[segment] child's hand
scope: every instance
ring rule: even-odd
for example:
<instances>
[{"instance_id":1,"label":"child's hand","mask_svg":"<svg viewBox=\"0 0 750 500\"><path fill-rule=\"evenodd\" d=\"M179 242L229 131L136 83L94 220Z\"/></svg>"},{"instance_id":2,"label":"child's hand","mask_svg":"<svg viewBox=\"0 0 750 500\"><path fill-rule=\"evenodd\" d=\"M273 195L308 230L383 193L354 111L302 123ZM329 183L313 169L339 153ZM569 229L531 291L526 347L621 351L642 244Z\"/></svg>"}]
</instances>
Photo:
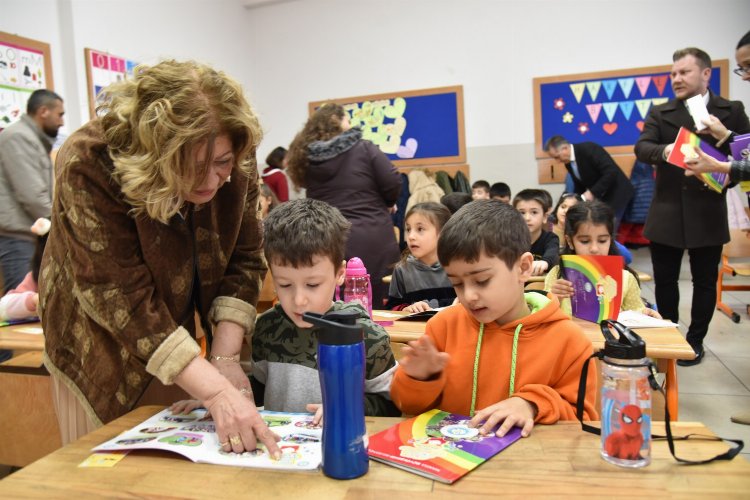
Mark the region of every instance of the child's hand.
<instances>
[{"instance_id":1,"label":"child's hand","mask_svg":"<svg viewBox=\"0 0 750 500\"><path fill-rule=\"evenodd\" d=\"M430 310L432 309L428 303L423 301L421 301L413 304L404 308L403 311L411 313L416 313Z\"/></svg>"},{"instance_id":2,"label":"child's hand","mask_svg":"<svg viewBox=\"0 0 750 500\"><path fill-rule=\"evenodd\" d=\"M663 319L661 315L656 311L647 307L642 310L642 313L648 316L658 319Z\"/></svg>"},{"instance_id":3,"label":"child's hand","mask_svg":"<svg viewBox=\"0 0 750 500\"><path fill-rule=\"evenodd\" d=\"M532 275L537 276L541 275L547 272L549 266L547 262L543 260L534 260L532 266Z\"/></svg>"},{"instance_id":4,"label":"child's hand","mask_svg":"<svg viewBox=\"0 0 750 500\"><path fill-rule=\"evenodd\" d=\"M549 292L555 295L560 299L572 297L575 291L572 282L562 279L557 279L552 285Z\"/></svg>"},{"instance_id":5,"label":"child's hand","mask_svg":"<svg viewBox=\"0 0 750 500\"><path fill-rule=\"evenodd\" d=\"M495 434L499 437L504 436L513 426L522 427L521 436L528 437L534 425L534 418L537 410L535 405L519 397L512 397L476 412L469 424L470 428L479 426L479 433L486 436L498 423L502 422Z\"/></svg>"},{"instance_id":6,"label":"child's hand","mask_svg":"<svg viewBox=\"0 0 750 500\"><path fill-rule=\"evenodd\" d=\"M194 410L199 408L203 408L203 403L198 400L182 400L172 404L169 408L172 414L189 414Z\"/></svg>"},{"instance_id":7,"label":"child's hand","mask_svg":"<svg viewBox=\"0 0 750 500\"><path fill-rule=\"evenodd\" d=\"M305 409L309 412L314 413L313 422L314 425L322 425L323 421L323 404L307 404Z\"/></svg>"},{"instance_id":8,"label":"child's hand","mask_svg":"<svg viewBox=\"0 0 750 500\"><path fill-rule=\"evenodd\" d=\"M402 352L403 356L399 363L403 368L407 375L418 380L426 380L442 372L450 359L450 355L444 352L439 352L436 348L431 340L427 335L423 335L418 340L408 342L408 345L403 348Z\"/></svg>"}]
</instances>

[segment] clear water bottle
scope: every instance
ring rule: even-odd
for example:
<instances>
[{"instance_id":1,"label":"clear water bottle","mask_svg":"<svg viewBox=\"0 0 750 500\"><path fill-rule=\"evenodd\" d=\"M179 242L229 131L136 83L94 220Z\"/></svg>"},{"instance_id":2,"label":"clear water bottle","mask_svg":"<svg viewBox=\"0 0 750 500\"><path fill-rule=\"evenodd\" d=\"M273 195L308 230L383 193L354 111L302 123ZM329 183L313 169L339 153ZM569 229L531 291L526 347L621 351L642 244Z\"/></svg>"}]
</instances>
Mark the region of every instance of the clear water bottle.
<instances>
[{"instance_id":1,"label":"clear water bottle","mask_svg":"<svg viewBox=\"0 0 750 500\"><path fill-rule=\"evenodd\" d=\"M372 289L370 281L370 277L361 259L357 257L353 257L347 262L345 275L343 301L348 302L358 302L367 310L370 317L372 317Z\"/></svg>"},{"instance_id":2,"label":"clear water bottle","mask_svg":"<svg viewBox=\"0 0 750 500\"><path fill-rule=\"evenodd\" d=\"M324 414L323 419L322 444L322 470L327 476L338 479L352 479L363 475L368 472L367 436L364 414L365 352L362 327L356 321L360 314L355 311L341 310L322 315L315 313L304 313L302 319L314 325L318 340L318 369L320 380Z\"/></svg>"},{"instance_id":3,"label":"clear water bottle","mask_svg":"<svg viewBox=\"0 0 750 500\"><path fill-rule=\"evenodd\" d=\"M646 356L646 346L642 338L623 325L613 321L605 320L601 325L606 340L603 359L600 364L602 385L601 402L601 454L604 460L616 465L626 467L643 467L651 462L651 421L652 393L649 381L650 369L650 361ZM610 330L612 325L619 334L619 338L615 337Z\"/></svg>"}]
</instances>

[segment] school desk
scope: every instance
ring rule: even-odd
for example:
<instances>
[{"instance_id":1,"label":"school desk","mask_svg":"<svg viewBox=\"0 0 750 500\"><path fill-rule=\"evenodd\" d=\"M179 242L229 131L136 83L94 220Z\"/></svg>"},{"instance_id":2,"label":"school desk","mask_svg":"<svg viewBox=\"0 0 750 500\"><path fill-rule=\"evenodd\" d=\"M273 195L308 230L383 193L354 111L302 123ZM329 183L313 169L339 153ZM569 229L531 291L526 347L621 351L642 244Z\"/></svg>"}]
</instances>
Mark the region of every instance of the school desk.
<instances>
[{"instance_id":1,"label":"school desk","mask_svg":"<svg viewBox=\"0 0 750 500\"><path fill-rule=\"evenodd\" d=\"M647 346L647 355L656 360L660 371L664 372L666 377L665 384L666 402L672 419L677 420L678 416L678 385L676 365L676 359L693 359L695 353L676 327L665 327L663 328L642 328L635 330L645 341ZM384 327L389 334L395 351L399 351L402 346L398 345L419 338L425 331L426 322L420 321L397 321L393 315L407 315L399 311L380 311L374 310L373 317L377 320L389 320L393 323ZM572 318L574 322L580 326L597 351L604 347L604 338L597 324L576 318Z\"/></svg>"},{"instance_id":2,"label":"school desk","mask_svg":"<svg viewBox=\"0 0 750 500\"><path fill-rule=\"evenodd\" d=\"M41 331L41 322L32 323L18 324L0 327L0 349L39 351L43 351L44 347L44 336L40 333L25 333L31 331Z\"/></svg>"},{"instance_id":3,"label":"school desk","mask_svg":"<svg viewBox=\"0 0 750 500\"><path fill-rule=\"evenodd\" d=\"M652 450L652 464L642 469L619 468L600 459L600 438L582 431L578 423L568 422L535 427L530 436L517 442L452 485L445 485L393 467L371 461L368 474L353 480L336 480L328 478L320 472L276 472L237 467L198 464L168 452L146 451L131 452L111 468L79 468L79 464L91 454L91 448L136 425L163 408L153 406L141 407L9 476L0 481L0 497L5 498L147 498L323 498L327 499L384 498L390 499L465 498L494 497L500 494L518 497L532 495L542 496L655 497L710 496L716 498L741 497L750 491L750 464L740 456L729 462L720 462L694 467L681 466L670 456L666 442L654 442ZM712 456L727 449L721 442L691 441L676 443L678 455L694 459ZM398 418L366 417L368 433L378 432L398 422ZM673 431L677 436L692 432L712 434L702 423L673 423ZM657 422L652 430L663 434L663 426Z\"/></svg>"}]
</instances>

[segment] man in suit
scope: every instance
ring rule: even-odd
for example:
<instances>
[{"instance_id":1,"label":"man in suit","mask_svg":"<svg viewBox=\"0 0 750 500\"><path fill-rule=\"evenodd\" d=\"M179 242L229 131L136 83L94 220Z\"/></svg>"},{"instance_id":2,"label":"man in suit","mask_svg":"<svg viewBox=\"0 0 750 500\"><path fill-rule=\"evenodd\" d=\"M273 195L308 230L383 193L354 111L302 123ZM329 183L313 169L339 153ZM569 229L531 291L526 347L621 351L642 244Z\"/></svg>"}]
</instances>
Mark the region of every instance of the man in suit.
<instances>
[{"instance_id":1,"label":"man in suit","mask_svg":"<svg viewBox=\"0 0 750 500\"><path fill-rule=\"evenodd\" d=\"M742 103L725 99L712 93L708 88L712 64L709 55L697 48L686 48L674 52L671 83L676 98L651 109L634 151L639 160L656 166L655 190L643 234L651 241L650 249L654 273L656 301L659 311L664 318L677 322L679 299L678 281L683 253L687 248L693 282L693 299L687 339L696 354L695 360L679 360L678 364L688 367L700 363L704 356L703 342L716 305L716 285L723 244L730 241L725 193L716 193L694 176L684 176L685 171L666 162L680 127L695 130L695 123L683 101L697 95L703 96L709 113L726 125L727 132L722 139L713 138L707 129L702 139L727 155L732 134L750 132L750 124Z\"/></svg>"},{"instance_id":2,"label":"man in suit","mask_svg":"<svg viewBox=\"0 0 750 500\"><path fill-rule=\"evenodd\" d=\"M607 204L613 209L616 218L615 227L616 231L623 214L634 193L631 183L606 150L598 144L590 142L571 144L562 136L553 136L545 143L544 150L553 158L564 163L573 180L575 193L581 195L587 200L597 199Z\"/></svg>"}]
</instances>

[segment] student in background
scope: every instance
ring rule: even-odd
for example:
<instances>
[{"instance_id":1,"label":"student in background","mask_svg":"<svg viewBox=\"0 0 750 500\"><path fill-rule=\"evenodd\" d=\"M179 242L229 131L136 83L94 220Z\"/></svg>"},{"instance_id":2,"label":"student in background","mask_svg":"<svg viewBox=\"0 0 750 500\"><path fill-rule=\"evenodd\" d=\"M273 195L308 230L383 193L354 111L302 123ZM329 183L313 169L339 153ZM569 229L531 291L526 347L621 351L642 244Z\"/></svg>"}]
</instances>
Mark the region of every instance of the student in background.
<instances>
[{"instance_id":1,"label":"student in background","mask_svg":"<svg viewBox=\"0 0 750 500\"><path fill-rule=\"evenodd\" d=\"M501 423L496 435L502 436L513 426L521 427L523 436L528 436L535 423L551 424L561 420L575 420L579 378L585 361L593 353L591 344L580 329L560 310L556 297L532 292L524 293L524 286L531 274L533 258L529 252L530 238L522 217L506 203L491 201L467 204L444 225L438 244L438 256L456 290L460 304L439 312L427 322L426 333L418 340L409 342L394 378L391 394L396 405L406 414L418 414L433 408L471 416L471 426L478 427L483 435ZM584 405L585 419L596 420L596 382L592 379L587 384ZM595 366L589 365L589 377L595 378Z\"/></svg>"},{"instance_id":2,"label":"student in background","mask_svg":"<svg viewBox=\"0 0 750 500\"><path fill-rule=\"evenodd\" d=\"M352 225L350 236L347 241L346 258L360 257L371 277L373 308L382 307L387 296L388 288L382 281L382 277L391 273L393 265L398 262L400 254L398 243L394 235L392 216L401 188L401 176L382 151L370 141L362 140L362 130L350 126L348 115L341 105L328 103L322 106L311 116L291 144L287 157L289 174L294 184L307 189L307 197L324 201L338 208Z\"/></svg>"},{"instance_id":3,"label":"student in background","mask_svg":"<svg viewBox=\"0 0 750 500\"><path fill-rule=\"evenodd\" d=\"M510 188L507 184L502 182L492 184L490 188L490 199L496 199L505 203L510 203L511 199L511 192Z\"/></svg>"},{"instance_id":4,"label":"student in background","mask_svg":"<svg viewBox=\"0 0 750 500\"><path fill-rule=\"evenodd\" d=\"M550 208L548 197L542 190L534 189L526 189L519 192L514 198L512 207L520 212L530 233L531 239L530 251L534 259L531 272L532 276L538 276L545 273L559 262L559 239L555 234L544 229L548 212Z\"/></svg>"},{"instance_id":5,"label":"student in background","mask_svg":"<svg viewBox=\"0 0 750 500\"><path fill-rule=\"evenodd\" d=\"M451 216L450 211L442 204L429 202L418 204L411 208L405 217L405 240L408 245L408 251L394 270L390 284L388 301L386 308L414 313L451 305L456 296L453 288L437 258L437 241L442 228Z\"/></svg>"},{"instance_id":6,"label":"student in background","mask_svg":"<svg viewBox=\"0 0 750 500\"><path fill-rule=\"evenodd\" d=\"M563 254L586 255L619 255L614 243L614 213L608 205L600 201L596 200L579 203L568 209L566 216L565 248ZM660 319L662 317L655 311L646 307L641 298L641 290L637 275L626 264L623 272L622 301L621 310L633 310ZM570 297L576 292L571 282L563 278L562 267L556 266L550 270L545 280L544 290L556 295L560 301L561 308L566 314L571 315Z\"/></svg>"},{"instance_id":7,"label":"student in background","mask_svg":"<svg viewBox=\"0 0 750 500\"><path fill-rule=\"evenodd\" d=\"M262 182L260 186L259 201L259 209L261 220L265 220L271 210L279 205L279 201L274 193L269 186Z\"/></svg>"},{"instance_id":8,"label":"student in background","mask_svg":"<svg viewBox=\"0 0 750 500\"><path fill-rule=\"evenodd\" d=\"M345 273L344 254L350 224L337 209L321 201L307 199L288 202L273 210L264 223L264 250L280 303L258 317L252 343L254 393L264 395L262 402L266 410L299 412L307 410L316 412L316 421L320 420L322 413L320 406L322 399L317 368L317 341L308 324L301 317L303 312L325 313L341 310L356 311L359 315L358 323L363 327L366 348L365 397L365 414L372 416L396 416L401 415L390 400L389 391L396 364L387 332L369 318L368 313L359 303L333 302L334 289L343 283Z\"/></svg>"},{"instance_id":9,"label":"student in background","mask_svg":"<svg viewBox=\"0 0 750 500\"><path fill-rule=\"evenodd\" d=\"M580 195L572 192L565 192L560 197L551 214L551 218L554 224L552 231L558 237L559 241L560 252L562 252L565 247L565 231L566 213L568 209L578 203L581 199Z\"/></svg>"},{"instance_id":10,"label":"student in background","mask_svg":"<svg viewBox=\"0 0 750 500\"><path fill-rule=\"evenodd\" d=\"M261 176L264 184L268 186L275 195L279 202L286 202L289 198L289 189L286 175L283 170L284 168L284 161L287 151L285 148L279 146L272 150L266 159L267 166L264 170Z\"/></svg>"},{"instance_id":11,"label":"student in background","mask_svg":"<svg viewBox=\"0 0 750 500\"><path fill-rule=\"evenodd\" d=\"M475 200L485 200L490 199L490 185L487 181L483 180L478 180L472 184L472 198Z\"/></svg>"},{"instance_id":12,"label":"student in background","mask_svg":"<svg viewBox=\"0 0 750 500\"><path fill-rule=\"evenodd\" d=\"M27 273L23 280L16 288L9 291L0 299L0 321L14 320L38 316L37 310L38 302L38 280L42 257L47 240L47 236L50 228L50 220L45 218L40 218L31 227L31 232L37 236L36 247L31 262L31 271Z\"/></svg>"},{"instance_id":13,"label":"student in background","mask_svg":"<svg viewBox=\"0 0 750 500\"><path fill-rule=\"evenodd\" d=\"M257 217L258 175L254 154L263 132L238 83L226 75L200 63L169 60L140 68L133 77L107 86L96 118L69 136L57 157L56 193L52 213L52 225L43 259L39 295L45 341L44 364L50 373L55 407L64 444L144 404L167 404L185 397L185 391L204 403L214 417L219 444L225 452L254 450L261 441L271 456L281 457L277 442L253 404L250 384L238 360L244 337L253 333L259 289L267 269L262 254L261 224ZM209 359L204 359L195 337L196 312L211 341Z\"/></svg>"},{"instance_id":14,"label":"student in background","mask_svg":"<svg viewBox=\"0 0 750 500\"><path fill-rule=\"evenodd\" d=\"M447 207L452 215L456 213L462 206L471 202L472 200L472 195L465 193L456 191L452 193L446 194L440 198L440 203Z\"/></svg>"}]
</instances>

